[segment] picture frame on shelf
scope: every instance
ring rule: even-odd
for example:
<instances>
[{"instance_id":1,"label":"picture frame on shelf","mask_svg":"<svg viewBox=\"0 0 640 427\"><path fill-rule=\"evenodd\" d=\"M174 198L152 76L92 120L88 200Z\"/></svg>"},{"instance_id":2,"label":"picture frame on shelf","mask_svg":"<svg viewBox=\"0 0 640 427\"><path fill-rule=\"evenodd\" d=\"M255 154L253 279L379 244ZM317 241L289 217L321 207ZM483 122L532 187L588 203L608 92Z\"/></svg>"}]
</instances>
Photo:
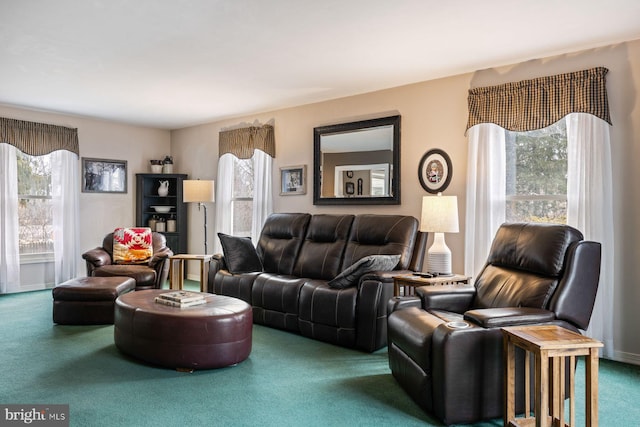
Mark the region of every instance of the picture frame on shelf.
<instances>
[{"instance_id":1,"label":"picture frame on shelf","mask_svg":"<svg viewBox=\"0 0 640 427\"><path fill-rule=\"evenodd\" d=\"M127 193L127 160L121 160L90 158L82 157L82 192L89 193Z\"/></svg>"},{"instance_id":2,"label":"picture frame on shelf","mask_svg":"<svg viewBox=\"0 0 640 427\"><path fill-rule=\"evenodd\" d=\"M435 194L442 192L447 188L451 181L453 173L453 169L451 160L447 153L440 149L433 149L426 152L420 160L418 168L418 175L420 183L424 190L430 193Z\"/></svg>"},{"instance_id":3,"label":"picture frame on shelf","mask_svg":"<svg viewBox=\"0 0 640 427\"><path fill-rule=\"evenodd\" d=\"M306 165L300 165L296 166L280 167L281 180L280 195L301 195L306 194L306 184L307 178Z\"/></svg>"}]
</instances>

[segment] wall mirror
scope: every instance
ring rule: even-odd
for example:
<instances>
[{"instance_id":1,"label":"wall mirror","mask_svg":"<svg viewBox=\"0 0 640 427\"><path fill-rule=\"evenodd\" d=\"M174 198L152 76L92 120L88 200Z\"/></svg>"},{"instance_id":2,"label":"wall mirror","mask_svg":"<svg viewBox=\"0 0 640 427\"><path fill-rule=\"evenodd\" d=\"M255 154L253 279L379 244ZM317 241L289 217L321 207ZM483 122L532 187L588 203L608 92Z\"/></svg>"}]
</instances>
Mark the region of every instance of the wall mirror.
<instances>
[{"instance_id":1,"label":"wall mirror","mask_svg":"<svg viewBox=\"0 0 640 427\"><path fill-rule=\"evenodd\" d=\"M382 118L324 126L314 128L314 205L355 204L400 204L400 115Z\"/></svg>"}]
</instances>

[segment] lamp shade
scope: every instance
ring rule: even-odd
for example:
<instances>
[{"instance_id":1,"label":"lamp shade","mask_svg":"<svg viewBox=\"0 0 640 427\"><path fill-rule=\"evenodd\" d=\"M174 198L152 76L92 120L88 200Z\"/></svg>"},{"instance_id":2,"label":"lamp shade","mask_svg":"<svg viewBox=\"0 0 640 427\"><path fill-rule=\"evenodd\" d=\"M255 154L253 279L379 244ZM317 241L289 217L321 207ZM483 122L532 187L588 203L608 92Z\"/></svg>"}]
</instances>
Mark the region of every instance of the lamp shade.
<instances>
[{"instance_id":1,"label":"lamp shade","mask_svg":"<svg viewBox=\"0 0 640 427\"><path fill-rule=\"evenodd\" d=\"M197 202L201 203L208 202L215 202L215 181L211 180L183 180L183 202Z\"/></svg>"},{"instance_id":2,"label":"lamp shade","mask_svg":"<svg viewBox=\"0 0 640 427\"><path fill-rule=\"evenodd\" d=\"M424 232L449 233L453 232L455 233L459 232L458 212L457 203L457 196L443 196L440 194L436 196L423 196L420 227L420 231Z\"/></svg>"}]
</instances>

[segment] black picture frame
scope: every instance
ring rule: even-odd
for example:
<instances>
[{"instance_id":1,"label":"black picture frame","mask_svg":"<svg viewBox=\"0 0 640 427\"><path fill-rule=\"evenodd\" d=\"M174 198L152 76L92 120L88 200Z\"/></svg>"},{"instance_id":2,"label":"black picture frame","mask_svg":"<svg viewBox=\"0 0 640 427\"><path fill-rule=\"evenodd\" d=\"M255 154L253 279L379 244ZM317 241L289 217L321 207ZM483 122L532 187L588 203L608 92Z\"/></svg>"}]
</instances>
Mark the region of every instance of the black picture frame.
<instances>
[{"instance_id":1,"label":"black picture frame","mask_svg":"<svg viewBox=\"0 0 640 427\"><path fill-rule=\"evenodd\" d=\"M451 181L453 174L453 169L451 160L447 153L440 149L433 149L426 152L420 160L418 168L418 175L420 183L424 190L430 193L435 194L442 192L447 188Z\"/></svg>"},{"instance_id":2,"label":"black picture frame","mask_svg":"<svg viewBox=\"0 0 640 427\"><path fill-rule=\"evenodd\" d=\"M127 193L127 160L102 159L96 158L88 158L82 157L82 192L89 193Z\"/></svg>"}]
</instances>

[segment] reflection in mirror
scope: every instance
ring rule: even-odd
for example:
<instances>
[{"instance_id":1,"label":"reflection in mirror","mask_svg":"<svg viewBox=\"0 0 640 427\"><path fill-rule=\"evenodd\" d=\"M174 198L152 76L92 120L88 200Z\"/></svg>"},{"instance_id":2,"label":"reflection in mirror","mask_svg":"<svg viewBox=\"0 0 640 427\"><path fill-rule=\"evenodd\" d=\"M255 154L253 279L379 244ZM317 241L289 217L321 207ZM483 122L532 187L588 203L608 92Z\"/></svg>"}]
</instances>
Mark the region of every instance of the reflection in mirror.
<instances>
[{"instance_id":1,"label":"reflection in mirror","mask_svg":"<svg viewBox=\"0 0 640 427\"><path fill-rule=\"evenodd\" d=\"M399 190L400 115L376 119L314 128L314 204L400 204Z\"/></svg>"}]
</instances>

